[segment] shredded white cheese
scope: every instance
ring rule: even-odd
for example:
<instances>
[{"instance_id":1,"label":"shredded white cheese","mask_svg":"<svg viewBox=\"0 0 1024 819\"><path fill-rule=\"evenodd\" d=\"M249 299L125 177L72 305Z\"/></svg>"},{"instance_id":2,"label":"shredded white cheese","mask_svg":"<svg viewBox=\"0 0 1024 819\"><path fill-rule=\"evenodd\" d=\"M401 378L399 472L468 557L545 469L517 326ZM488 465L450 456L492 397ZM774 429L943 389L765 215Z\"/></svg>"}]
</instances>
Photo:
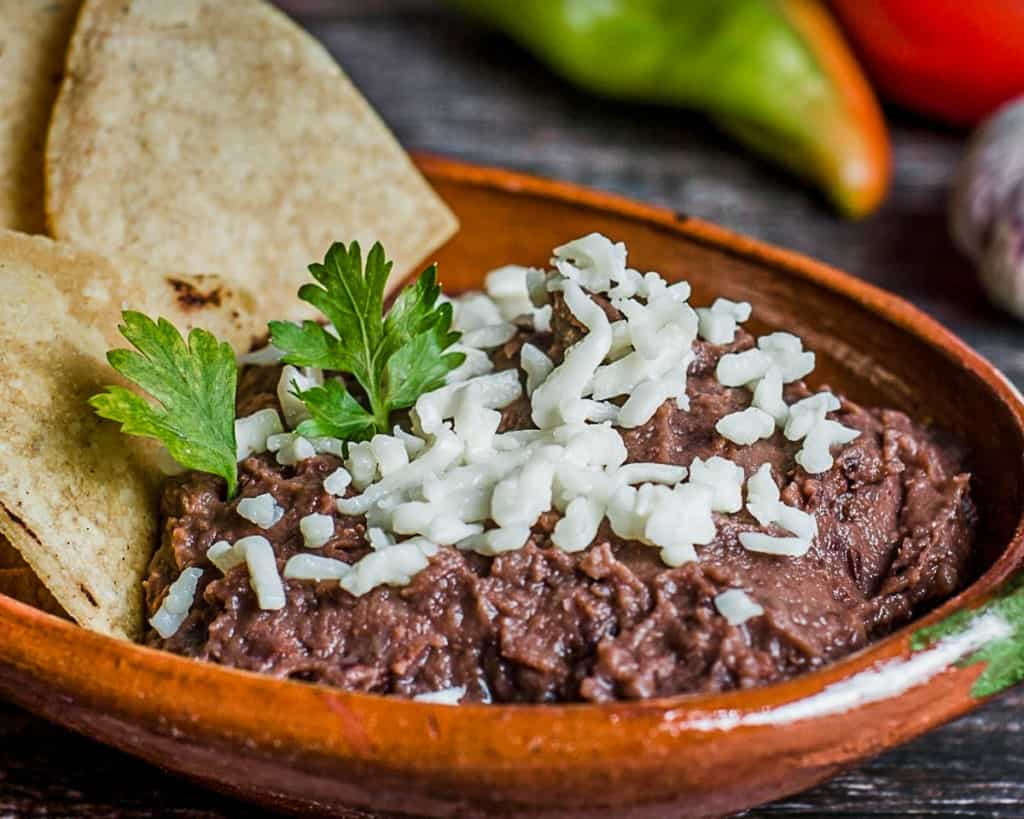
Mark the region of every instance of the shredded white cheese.
<instances>
[{"instance_id":1,"label":"shredded white cheese","mask_svg":"<svg viewBox=\"0 0 1024 819\"><path fill-rule=\"evenodd\" d=\"M280 610L285 606L286 600L284 588L278 571L273 547L265 537L257 535L242 538L235 544L235 548L244 557L249 573L251 585L256 594L259 607L264 610Z\"/></svg>"},{"instance_id":2,"label":"shredded white cheese","mask_svg":"<svg viewBox=\"0 0 1024 819\"><path fill-rule=\"evenodd\" d=\"M821 392L795 403L790 407L788 420L785 426L784 433L787 439L794 441L803 439L803 444L795 459L809 474L819 474L832 468L834 461L830 451L833 446L846 444L859 437L860 431L844 426L838 422L827 418L827 413L840 409L840 400L830 392Z\"/></svg>"},{"instance_id":3,"label":"shredded white cheese","mask_svg":"<svg viewBox=\"0 0 1024 819\"><path fill-rule=\"evenodd\" d=\"M761 532L742 532L739 536L740 544L751 551L795 557L805 555L817 534L817 524L813 515L782 503L779 490L772 476L770 464L765 463L747 480L747 511L763 526L776 525L790 532L792 536L777 537Z\"/></svg>"},{"instance_id":4,"label":"shredded white cheese","mask_svg":"<svg viewBox=\"0 0 1024 819\"><path fill-rule=\"evenodd\" d=\"M730 625L741 625L751 618L763 615L765 610L751 598L743 589L730 589L717 595L714 599L715 606L726 619Z\"/></svg>"},{"instance_id":5,"label":"shredded white cheese","mask_svg":"<svg viewBox=\"0 0 1024 819\"><path fill-rule=\"evenodd\" d=\"M179 629L186 618L193 603L198 583L202 575L202 569L195 567L191 567L182 571L178 578L169 586L166 594L159 608L149 621L162 638L167 639L174 635Z\"/></svg>"},{"instance_id":6,"label":"shredded white cheese","mask_svg":"<svg viewBox=\"0 0 1024 819\"><path fill-rule=\"evenodd\" d=\"M733 343L738 325L748 320L751 314L751 305L746 302L736 302L721 298L717 298L710 308L697 308L697 313L699 320L699 333L700 337L712 344L724 345Z\"/></svg>"},{"instance_id":7,"label":"shredded white cheese","mask_svg":"<svg viewBox=\"0 0 1024 819\"><path fill-rule=\"evenodd\" d=\"M560 512L551 537L554 547L576 553L592 544L605 520L615 535L657 548L664 563L674 566L700 558L696 549L716 538L716 515L735 514L743 508L744 469L723 457L697 458L688 467L651 463L625 464L627 453L621 430L641 427L669 402L687 412L687 369L694 359L697 335L714 344L734 343L738 325L750 318L750 304L722 299L696 311L689 305L690 286L682 281L671 285L655 273L642 274L628 266L625 246L594 233L554 249L551 274L515 265L495 269L486 276L486 291L452 300L454 328L464 334L455 348L467 357L439 389L420 396L411 412L412 429L348 444L343 466L323 481L342 515L365 515L372 551L352 566L306 554L291 559L284 574L291 579L337 579L351 594L360 595L381 584L404 585L426 567L439 542L493 556L524 547L542 514ZM782 431L805 439L799 458L807 468L818 466L822 451L849 435L826 418L825 399L786 406L782 386L808 374L815 360L795 335L775 333L759 338L755 349L721 356L715 373L723 385L751 390L751 406L718 420L717 431L741 447ZM743 532L739 537L745 548L779 554L804 554L817 533L813 516L783 504L767 464L747 480L746 507L763 527L775 527L776 532ZM535 342L521 345L518 368L496 371L487 351L510 340L524 323L546 331L552 316L553 293L587 331L556 363ZM315 451L342 455L342 443L277 432L264 441L281 462L300 460ZM523 397L524 387L535 428L498 433L503 411ZM307 547L319 548L334 531L330 515L309 515L299 523ZM321 372L287 369L281 384L297 382L303 389L323 378ZM601 294L624 317L613 324L591 294ZM295 405L284 411L289 428L301 419ZM272 519L265 505L248 511L264 522Z\"/></svg>"},{"instance_id":8,"label":"shredded white cheese","mask_svg":"<svg viewBox=\"0 0 1024 819\"><path fill-rule=\"evenodd\" d=\"M280 363L285 355L285 353L272 345L267 346L236 356L237 363L242 366L250 365L259 366L272 366Z\"/></svg>"},{"instance_id":9,"label":"shredded white cheese","mask_svg":"<svg viewBox=\"0 0 1024 819\"><path fill-rule=\"evenodd\" d=\"M303 536L305 548L313 549L320 548L330 540L334 533L334 518L330 515L313 513L301 518L299 524L300 531Z\"/></svg>"},{"instance_id":10,"label":"shredded white cheese","mask_svg":"<svg viewBox=\"0 0 1024 819\"><path fill-rule=\"evenodd\" d=\"M428 566L428 554L420 545L403 542L370 553L353 565L340 581L342 587L354 596L360 597L379 585L403 586L408 584L414 576Z\"/></svg>"},{"instance_id":11,"label":"shredded white cheese","mask_svg":"<svg viewBox=\"0 0 1024 819\"><path fill-rule=\"evenodd\" d=\"M285 365L282 369L277 388L277 396L285 417L285 421L288 427L293 429L300 423L310 417L305 404L295 393L308 390L316 386L323 386L323 373L319 370L308 368L304 372L291 365Z\"/></svg>"},{"instance_id":12,"label":"shredded white cheese","mask_svg":"<svg viewBox=\"0 0 1024 819\"><path fill-rule=\"evenodd\" d=\"M531 343L525 343L520 350L520 366L526 374L526 389L527 395L532 396L537 387L542 384L554 368L552 360L542 351Z\"/></svg>"},{"instance_id":13,"label":"shredded white cheese","mask_svg":"<svg viewBox=\"0 0 1024 819\"><path fill-rule=\"evenodd\" d=\"M447 705L458 705L461 700L466 694L466 686L456 686L443 689L437 691L420 694L414 697L414 701L428 703Z\"/></svg>"},{"instance_id":14,"label":"shredded white cheese","mask_svg":"<svg viewBox=\"0 0 1024 819\"><path fill-rule=\"evenodd\" d=\"M343 467L339 467L323 480L323 487L325 491L332 495L339 496L343 496L352 481L352 475Z\"/></svg>"},{"instance_id":15,"label":"shredded white cheese","mask_svg":"<svg viewBox=\"0 0 1024 819\"><path fill-rule=\"evenodd\" d=\"M283 433L283 427L279 414L273 408L267 408L235 421L235 431L237 450L237 460L241 461L253 454L257 454L267 451L267 442L269 437Z\"/></svg>"},{"instance_id":16,"label":"shredded white cheese","mask_svg":"<svg viewBox=\"0 0 1024 819\"><path fill-rule=\"evenodd\" d=\"M545 380L534 392L532 398L532 418L540 429L546 429L560 424L564 420L560 410L565 403L581 399L585 390L610 349L611 341L611 328L604 311L595 303L572 281L567 281L563 293L566 303L575 316L587 327L588 333L566 352L563 362L551 372Z\"/></svg>"},{"instance_id":17,"label":"shredded white cheese","mask_svg":"<svg viewBox=\"0 0 1024 819\"><path fill-rule=\"evenodd\" d=\"M713 491L711 507L713 511L723 513L736 513L743 507L742 493L744 474L742 467L722 457L714 456L703 461L699 458L694 458L689 469L690 482L706 486Z\"/></svg>"},{"instance_id":18,"label":"shredded white cheese","mask_svg":"<svg viewBox=\"0 0 1024 819\"><path fill-rule=\"evenodd\" d=\"M290 558L285 566L283 575L286 579L305 580L320 582L328 580L339 580L344 577L350 572L352 567L343 561L312 554L298 554Z\"/></svg>"},{"instance_id":19,"label":"shredded white cheese","mask_svg":"<svg viewBox=\"0 0 1024 819\"><path fill-rule=\"evenodd\" d=\"M284 510L277 504L275 498L268 492L257 496L249 498L242 498L237 504L237 513L243 518L264 529L268 529L280 521L284 514Z\"/></svg>"},{"instance_id":20,"label":"shredded white cheese","mask_svg":"<svg viewBox=\"0 0 1024 819\"><path fill-rule=\"evenodd\" d=\"M777 426L781 428L785 426L789 417L789 408L783 399L783 377L781 368L772 364L754 387L751 406L759 409L773 417Z\"/></svg>"},{"instance_id":21,"label":"shredded white cheese","mask_svg":"<svg viewBox=\"0 0 1024 819\"><path fill-rule=\"evenodd\" d=\"M275 454L276 461L282 465L293 465L313 457L317 454L315 445L309 440L295 433L283 433L268 436L266 443L267 449Z\"/></svg>"},{"instance_id":22,"label":"shredded white cheese","mask_svg":"<svg viewBox=\"0 0 1024 819\"><path fill-rule=\"evenodd\" d=\"M762 410L752 406L744 410L732 413L721 418L716 424L715 428L718 433L731 442L744 446L752 444L761 439L770 437L775 432L775 421L772 416Z\"/></svg>"},{"instance_id":23,"label":"shredded white cheese","mask_svg":"<svg viewBox=\"0 0 1024 819\"><path fill-rule=\"evenodd\" d=\"M211 545L207 551L206 556L223 574L227 574L230 570L244 562L244 556L231 544L224 540L219 540Z\"/></svg>"}]
</instances>

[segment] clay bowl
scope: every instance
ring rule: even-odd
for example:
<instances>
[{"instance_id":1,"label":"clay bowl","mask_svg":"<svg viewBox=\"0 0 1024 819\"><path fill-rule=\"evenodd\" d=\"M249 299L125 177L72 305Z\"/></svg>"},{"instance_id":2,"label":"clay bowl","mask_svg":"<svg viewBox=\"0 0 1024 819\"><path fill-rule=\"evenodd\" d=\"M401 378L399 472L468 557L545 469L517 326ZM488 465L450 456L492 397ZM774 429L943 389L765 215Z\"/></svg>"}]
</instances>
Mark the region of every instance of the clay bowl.
<instances>
[{"instance_id":1,"label":"clay bowl","mask_svg":"<svg viewBox=\"0 0 1024 819\"><path fill-rule=\"evenodd\" d=\"M721 815L806 788L863 759L892 747L979 705L969 691L981 667L938 669L930 679L892 696L804 718L774 719L783 705L809 701L828 686L910 654L909 638L916 624L816 674L758 690L604 706L441 706L349 693L297 682L284 682L192 661L100 636L7 598L0 598L0 694L43 716L225 792L258 802L300 811L440 816L652 817ZM800 334L819 357L814 382L830 384L862 402L893 405L959 433L973 448L974 489L983 520L975 580L967 590L924 619L928 623L983 601L1019 567L1024 556L1021 515L1024 486L1024 401L993 367L930 319L899 299L818 263L673 213L584 189L425 157L421 166L461 218L462 230L438 255L445 285L453 290L479 286L484 271L509 261L544 264L552 246L593 229L628 242L633 265L692 281L696 303L718 294L754 302L757 332L779 327Z\"/></svg>"}]
</instances>

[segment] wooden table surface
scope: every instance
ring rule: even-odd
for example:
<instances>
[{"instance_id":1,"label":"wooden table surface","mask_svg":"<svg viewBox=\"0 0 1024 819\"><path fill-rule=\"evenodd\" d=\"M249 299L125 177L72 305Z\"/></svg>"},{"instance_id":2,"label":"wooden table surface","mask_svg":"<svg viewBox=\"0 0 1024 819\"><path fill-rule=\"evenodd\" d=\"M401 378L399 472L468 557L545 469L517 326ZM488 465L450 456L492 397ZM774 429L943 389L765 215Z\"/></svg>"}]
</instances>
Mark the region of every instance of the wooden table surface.
<instances>
[{"instance_id":1,"label":"wooden table surface","mask_svg":"<svg viewBox=\"0 0 1024 819\"><path fill-rule=\"evenodd\" d=\"M1001 316L987 304L966 263L953 249L946 230L945 206L951 174L964 146L963 135L898 112L891 112L896 177L882 212L859 224L839 221L815 193L741 151L696 117L673 111L597 101L560 83L520 50L429 0L290 0L281 4L325 43L406 146L581 183L667 206L817 257L906 297L944 323L1024 386L1024 327ZM1013 691L969 716L804 794L747 813L748 817L835 816L1024 817L1024 743L1021 739L1024 691ZM177 817L255 816L253 811L0 703L0 816Z\"/></svg>"}]
</instances>

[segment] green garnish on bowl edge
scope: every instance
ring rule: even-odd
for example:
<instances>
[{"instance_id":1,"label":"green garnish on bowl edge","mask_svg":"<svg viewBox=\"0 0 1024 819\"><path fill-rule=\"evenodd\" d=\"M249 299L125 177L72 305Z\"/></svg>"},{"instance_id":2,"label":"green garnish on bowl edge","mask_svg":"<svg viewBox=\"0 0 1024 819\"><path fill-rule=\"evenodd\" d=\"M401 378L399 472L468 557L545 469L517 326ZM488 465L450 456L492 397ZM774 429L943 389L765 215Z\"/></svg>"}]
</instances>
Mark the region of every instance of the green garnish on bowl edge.
<instances>
[{"instance_id":1,"label":"green garnish on bowl edge","mask_svg":"<svg viewBox=\"0 0 1024 819\"><path fill-rule=\"evenodd\" d=\"M911 638L911 648L915 651L929 648L940 640L961 633L980 617L989 614L996 614L1010 626L1011 632L1005 638L993 640L956 663L959 668L986 661L987 666L975 681L971 689L972 697L983 698L996 694L1024 679L1024 573L1009 581L997 595L974 610L960 611L933 625L917 630Z\"/></svg>"}]
</instances>

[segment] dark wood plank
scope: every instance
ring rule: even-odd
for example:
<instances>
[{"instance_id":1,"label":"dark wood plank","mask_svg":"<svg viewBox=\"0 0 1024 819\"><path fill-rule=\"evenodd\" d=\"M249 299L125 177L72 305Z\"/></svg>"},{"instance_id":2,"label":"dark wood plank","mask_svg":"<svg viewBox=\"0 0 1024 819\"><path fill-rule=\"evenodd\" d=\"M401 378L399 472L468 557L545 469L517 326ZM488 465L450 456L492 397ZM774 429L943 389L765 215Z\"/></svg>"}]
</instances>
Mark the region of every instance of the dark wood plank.
<instances>
[{"instance_id":1,"label":"dark wood plank","mask_svg":"<svg viewBox=\"0 0 1024 819\"><path fill-rule=\"evenodd\" d=\"M904 296L947 324L1024 386L1024 327L999 315L985 301L967 264L955 253L945 228L945 200L964 136L898 112L891 114L896 171L891 196L880 213L858 224L837 220L814 192L742 152L695 115L646 107L601 102L565 86L520 50L430 0L288 0L282 4L326 44L407 146L578 182L658 203L815 256ZM747 817L1024 817L1024 745L1020 742L1024 693L1015 690L967 717L804 794L749 812ZM257 814L126 756L49 725L11 706L0 705L0 817L40 816L139 817L221 817Z\"/></svg>"}]
</instances>

